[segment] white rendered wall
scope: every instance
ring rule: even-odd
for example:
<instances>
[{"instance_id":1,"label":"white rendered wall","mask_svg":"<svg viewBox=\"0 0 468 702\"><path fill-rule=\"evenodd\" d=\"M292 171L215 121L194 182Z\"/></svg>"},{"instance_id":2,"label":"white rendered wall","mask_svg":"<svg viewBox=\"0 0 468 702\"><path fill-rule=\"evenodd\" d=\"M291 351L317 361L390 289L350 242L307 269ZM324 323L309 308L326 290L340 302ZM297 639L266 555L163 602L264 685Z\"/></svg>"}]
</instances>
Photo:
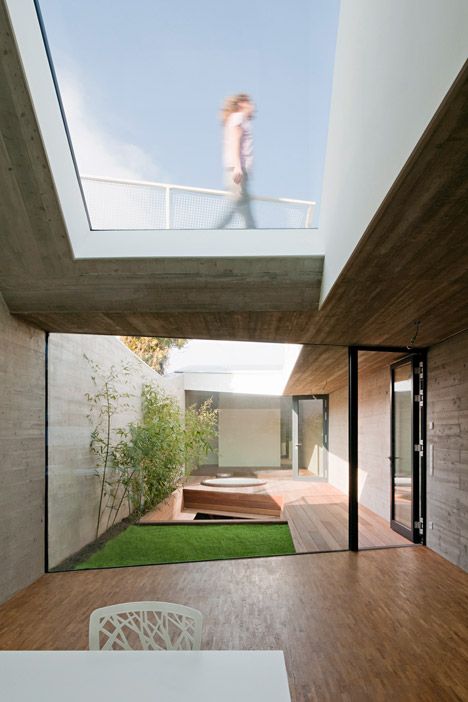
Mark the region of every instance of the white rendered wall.
<instances>
[{"instance_id":1,"label":"white rendered wall","mask_svg":"<svg viewBox=\"0 0 468 702\"><path fill-rule=\"evenodd\" d=\"M198 340L190 340L185 348L172 350L168 367L171 372L182 372L184 377L184 386L186 390L244 394L272 395L277 396L283 393L301 350L303 346L296 344L270 344L266 343ZM196 372L191 366L198 366Z\"/></svg>"},{"instance_id":2,"label":"white rendered wall","mask_svg":"<svg viewBox=\"0 0 468 702\"><path fill-rule=\"evenodd\" d=\"M231 373L227 372L215 373L205 372L183 372L183 378L185 390L228 393L237 394L252 394L277 396L282 394L287 381L280 372L254 371L240 371Z\"/></svg>"},{"instance_id":3,"label":"white rendered wall","mask_svg":"<svg viewBox=\"0 0 468 702\"><path fill-rule=\"evenodd\" d=\"M245 408L245 399L234 396L221 398L218 419L219 463L219 467L249 467L253 468L276 467L281 467L280 424L281 420L280 403L279 398L266 399L252 396L250 408Z\"/></svg>"},{"instance_id":4,"label":"white rendered wall","mask_svg":"<svg viewBox=\"0 0 468 702\"><path fill-rule=\"evenodd\" d=\"M463 65L468 53L468 1L461 0L342 0L337 40L335 67L321 208L320 229L325 238L325 261L322 294L324 300L339 274Z\"/></svg>"},{"instance_id":5,"label":"white rendered wall","mask_svg":"<svg viewBox=\"0 0 468 702\"><path fill-rule=\"evenodd\" d=\"M280 410L245 410L233 409L231 410L221 410L219 416L219 467L281 467L280 448Z\"/></svg>"}]
</instances>

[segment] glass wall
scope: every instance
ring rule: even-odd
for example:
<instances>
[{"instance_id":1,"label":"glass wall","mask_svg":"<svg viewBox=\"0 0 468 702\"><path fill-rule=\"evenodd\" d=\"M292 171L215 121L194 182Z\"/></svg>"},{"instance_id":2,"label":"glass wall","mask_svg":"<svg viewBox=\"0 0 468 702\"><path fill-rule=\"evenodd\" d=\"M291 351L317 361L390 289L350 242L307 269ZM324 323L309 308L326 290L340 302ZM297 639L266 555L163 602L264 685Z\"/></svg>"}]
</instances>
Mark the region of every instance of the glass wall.
<instances>
[{"instance_id":1,"label":"glass wall","mask_svg":"<svg viewBox=\"0 0 468 702\"><path fill-rule=\"evenodd\" d=\"M206 372L198 365L206 361L207 348L198 349L197 363L187 357L185 371L153 369L115 337L51 334L48 343L48 462L47 481L49 570L76 569L202 560L230 557L263 556L348 549L347 372L347 350L330 347L303 348L285 382L277 368L283 349L264 349L263 366L249 354L230 360L235 373L224 369L225 342L213 342L215 363ZM278 388L287 381L284 394L250 394L245 391L255 383L264 388L274 381ZM205 481L219 476L257 481L214 487ZM256 527L238 539L230 528L240 525ZM200 451L199 432L208 439L208 450ZM221 530L210 533L192 527L214 525ZM237 386L237 392L218 389ZM173 353L189 353L183 348Z\"/></svg>"},{"instance_id":2,"label":"glass wall","mask_svg":"<svg viewBox=\"0 0 468 702\"><path fill-rule=\"evenodd\" d=\"M207 475L228 471L237 474L253 474L259 471L292 471L292 401L290 397L225 393L215 393L207 391L186 391L186 406L200 407L206 400L211 400L213 408L217 410L217 435L212 444L213 449L203 460L196 474Z\"/></svg>"}]
</instances>

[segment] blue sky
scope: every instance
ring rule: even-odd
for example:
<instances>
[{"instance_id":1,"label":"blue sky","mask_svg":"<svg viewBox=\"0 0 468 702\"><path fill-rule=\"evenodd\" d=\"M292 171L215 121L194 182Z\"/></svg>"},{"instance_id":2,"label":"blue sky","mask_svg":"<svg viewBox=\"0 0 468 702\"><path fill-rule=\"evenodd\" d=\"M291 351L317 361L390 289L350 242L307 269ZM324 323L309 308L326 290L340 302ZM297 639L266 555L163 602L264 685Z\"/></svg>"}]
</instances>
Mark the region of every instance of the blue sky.
<instances>
[{"instance_id":1,"label":"blue sky","mask_svg":"<svg viewBox=\"0 0 468 702\"><path fill-rule=\"evenodd\" d=\"M258 194L320 200L339 5L339 0L294 0L288 3L277 0L239 0L235 3L221 3L217 0L62 0L40 0L40 4L81 172L118 177L133 177L203 187L223 187L219 108L225 96L241 91L251 93L259 109L254 122L255 158L253 190Z\"/></svg>"}]
</instances>

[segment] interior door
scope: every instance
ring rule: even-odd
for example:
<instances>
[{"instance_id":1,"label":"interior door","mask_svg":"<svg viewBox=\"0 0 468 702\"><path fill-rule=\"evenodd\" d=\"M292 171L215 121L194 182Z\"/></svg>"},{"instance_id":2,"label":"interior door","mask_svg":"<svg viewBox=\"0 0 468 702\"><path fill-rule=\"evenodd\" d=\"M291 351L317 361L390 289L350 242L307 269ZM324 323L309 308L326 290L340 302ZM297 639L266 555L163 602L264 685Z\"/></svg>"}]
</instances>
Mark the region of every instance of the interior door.
<instances>
[{"instance_id":1,"label":"interior door","mask_svg":"<svg viewBox=\"0 0 468 702\"><path fill-rule=\"evenodd\" d=\"M411 355L391 365L391 452L390 456L391 470L391 528L415 543L421 542L423 534L422 484L424 445L424 420L423 413L424 397L423 382L424 364L419 355Z\"/></svg>"},{"instance_id":2,"label":"interior door","mask_svg":"<svg viewBox=\"0 0 468 702\"><path fill-rule=\"evenodd\" d=\"M293 474L294 478L326 480L328 475L328 396L320 395L312 396L294 396L292 403L292 454Z\"/></svg>"}]
</instances>

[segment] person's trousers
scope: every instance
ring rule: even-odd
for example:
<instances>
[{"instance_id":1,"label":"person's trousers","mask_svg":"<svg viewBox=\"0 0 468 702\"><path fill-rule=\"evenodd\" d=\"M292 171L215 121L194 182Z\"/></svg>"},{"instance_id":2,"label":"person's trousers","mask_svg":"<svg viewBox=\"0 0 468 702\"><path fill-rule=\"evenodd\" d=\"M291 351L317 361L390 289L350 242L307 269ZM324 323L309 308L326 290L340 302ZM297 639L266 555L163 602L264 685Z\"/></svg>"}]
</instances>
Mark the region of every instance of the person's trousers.
<instances>
[{"instance_id":1,"label":"person's trousers","mask_svg":"<svg viewBox=\"0 0 468 702\"><path fill-rule=\"evenodd\" d=\"M251 199L249 189L249 180L248 175L244 170L242 180L238 185L232 180L233 167L226 170L226 184L229 189L228 209L216 228L222 229L227 227L238 213L243 220L245 228L256 228L251 206Z\"/></svg>"}]
</instances>

